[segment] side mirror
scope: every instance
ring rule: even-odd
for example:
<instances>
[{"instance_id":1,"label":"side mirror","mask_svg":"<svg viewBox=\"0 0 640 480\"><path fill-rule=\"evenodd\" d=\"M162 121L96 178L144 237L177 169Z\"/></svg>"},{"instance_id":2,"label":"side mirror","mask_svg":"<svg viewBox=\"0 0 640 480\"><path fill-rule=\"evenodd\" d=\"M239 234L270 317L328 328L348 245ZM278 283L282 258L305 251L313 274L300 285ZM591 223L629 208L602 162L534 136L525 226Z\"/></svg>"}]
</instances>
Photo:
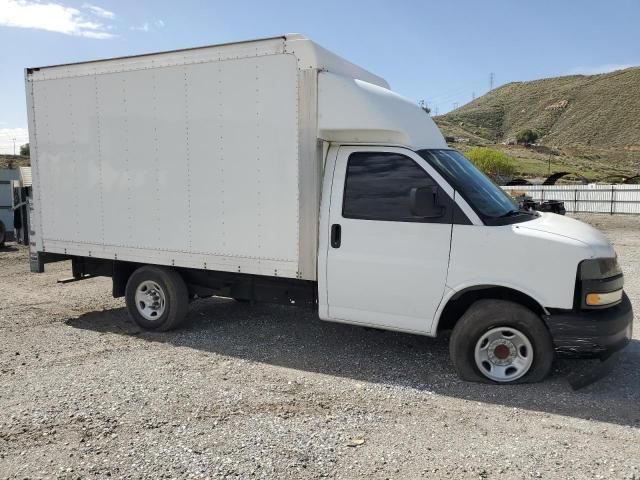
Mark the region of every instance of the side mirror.
<instances>
[{"instance_id":1,"label":"side mirror","mask_svg":"<svg viewBox=\"0 0 640 480\"><path fill-rule=\"evenodd\" d=\"M438 203L438 198L440 194L440 187L436 185L431 186L421 187L413 187L410 192L410 207L412 215L423 218L438 218L444 215L445 208Z\"/></svg>"}]
</instances>

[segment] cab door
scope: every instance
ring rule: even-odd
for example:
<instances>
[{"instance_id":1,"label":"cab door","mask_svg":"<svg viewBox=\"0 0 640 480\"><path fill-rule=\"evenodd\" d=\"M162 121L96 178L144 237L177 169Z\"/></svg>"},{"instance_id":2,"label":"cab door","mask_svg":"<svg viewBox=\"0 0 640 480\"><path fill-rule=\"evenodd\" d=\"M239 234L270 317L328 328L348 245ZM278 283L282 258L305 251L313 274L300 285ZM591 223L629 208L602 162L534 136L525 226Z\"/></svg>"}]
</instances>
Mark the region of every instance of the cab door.
<instances>
[{"instance_id":1,"label":"cab door","mask_svg":"<svg viewBox=\"0 0 640 480\"><path fill-rule=\"evenodd\" d=\"M409 150L399 148L342 146L337 151L330 196L326 264L327 320L368 325L389 329L428 334L436 310L443 296L447 273L452 229L453 191L423 159ZM412 212L411 203L412 189L437 185L444 214L437 218L416 217Z\"/></svg>"}]
</instances>

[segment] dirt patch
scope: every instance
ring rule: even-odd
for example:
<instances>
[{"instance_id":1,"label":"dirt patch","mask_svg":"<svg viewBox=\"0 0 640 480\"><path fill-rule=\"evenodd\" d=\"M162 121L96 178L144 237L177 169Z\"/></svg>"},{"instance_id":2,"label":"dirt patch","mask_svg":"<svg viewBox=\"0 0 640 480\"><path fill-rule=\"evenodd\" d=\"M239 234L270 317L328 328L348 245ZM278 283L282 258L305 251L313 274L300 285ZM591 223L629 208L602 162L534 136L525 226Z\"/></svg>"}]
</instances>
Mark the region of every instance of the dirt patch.
<instances>
[{"instance_id":1,"label":"dirt patch","mask_svg":"<svg viewBox=\"0 0 640 480\"><path fill-rule=\"evenodd\" d=\"M110 298L110 279L99 278L63 285L55 280L69 275L69 263L50 264L45 274L28 274L28 255L23 247L0 251L0 478L181 478L186 477L335 478L640 478L640 324L635 320L635 340L622 354L619 365L606 379L575 393L566 380L572 369L589 368L589 362L559 361L551 377L542 384L500 387L459 382L448 359L447 341L321 322L312 311L269 305L252 306L218 298L193 302L186 327L173 333L145 333L128 319L121 299ZM601 228L616 245L626 276L626 288L636 310L640 312L640 217L592 216L579 216Z\"/></svg>"}]
</instances>

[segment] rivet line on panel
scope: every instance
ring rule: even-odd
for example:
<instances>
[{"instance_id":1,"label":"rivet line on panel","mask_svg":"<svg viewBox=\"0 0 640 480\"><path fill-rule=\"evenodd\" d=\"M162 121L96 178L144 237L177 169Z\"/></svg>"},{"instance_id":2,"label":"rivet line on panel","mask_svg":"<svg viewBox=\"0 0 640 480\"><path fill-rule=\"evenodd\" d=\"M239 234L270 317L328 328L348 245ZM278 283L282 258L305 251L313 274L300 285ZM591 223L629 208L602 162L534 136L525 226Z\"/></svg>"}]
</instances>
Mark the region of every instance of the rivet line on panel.
<instances>
[{"instance_id":1,"label":"rivet line on panel","mask_svg":"<svg viewBox=\"0 0 640 480\"><path fill-rule=\"evenodd\" d=\"M257 134L256 141L256 151L257 173L257 187L256 191L257 199L257 229L258 251L262 251L262 224L261 179L262 174L261 165L261 160L260 143L261 139L260 134L260 104L259 71L259 63L256 61L256 130Z\"/></svg>"},{"instance_id":2,"label":"rivet line on panel","mask_svg":"<svg viewBox=\"0 0 640 480\"><path fill-rule=\"evenodd\" d=\"M191 200L191 158L189 130L190 113L189 108L188 74L186 64L183 68L184 74L184 92L185 114L185 132L186 140L185 144L186 152L187 186L187 200L188 206L187 210L188 234L189 250L192 250L192 223Z\"/></svg>"},{"instance_id":3,"label":"rivet line on panel","mask_svg":"<svg viewBox=\"0 0 640 480\"><path fill-rule=\"evenodd\" d=\"M105 245L104 230L104 209L103 186L102 152L101 147L101 133L100 110L100 106L98 86L98 79L97 74L94 74L95 103L96 113L97 142L98 154L98 166L99 188L100 215L101 221L100 223L102 244Z\"/></svg>"},{"instance_id":4,"label":"rivet line on panel","mask_svg":"<svg viewBox=\"0 0 640 480\"><path fill-rule=\"evenodd\" d=\"M71 131L71 138L73 166L73 172L75 179L74 185L76 186L79 184L78 173L77 158L75 132L75 125L73 117L72 87L70 80L67 84L69 97L69 112ZM74 209L76 228L76 238L80 238L79 203L78 188L73 188L74 202Z\"/></svg>"},{"instance_id":5,"label":"rivet line on panel","mask_svg":"<svg viewBox=\"0 0 640 480\"><path fill-rule=\"evenodd\" d=\"M37 140L37 122L35 108L35 100L34 96L35 84L32 84L30 90L32 119L34 128L34 131L28 133L33 136L33 138ZM38 161L33 161L38 158L38 151L37 146L38 142L36 141L32 152L34 156L32 160L34 167L34 171L36 178L40 178L39 173ZM39 208L39 215L40 221L38 233L42 239L44 238L43 229L43 223L42 208ZM42 195L42 191L40 185L41 182L37 182L38 184L34 193L38 198L35 200L41 201Z\"/></svg>"},{"instance_id":6,"label":"rivet line on panel","mask_svg":"<svg viewBox=\"0 0 640 480\"><path fill-rule=\"evenodd\" d=\"M127 207L128 229L127 235L129 243L133 243L133 231L132 202L132 184L130 165L129 138L128 111L126 77L124 74L122 77L123 118L124 124L123 141L125 166L127 181Z\"/></svg>"},{"instance_id":7,"label":"rivet line on panel","mask_svg":"<svg viewBox=\"0 0 640 480\"><path fill-rule=\"evenodd\" d=\"M224 125L222 113L223 109L222 98L222 68L220 64L218 64L218 119L219 141L219 169L221 200L220 212L221 224L220 232L221 230L222 246L223 250L226 249L226 236L225 213L225 175L224 160L225 156L224 147Z\"/></svg>"},{"instance_id":8,"label":"rivet line on panel","mask_svg":"<svg viewBox=\"0 0 640 480\"><path fill-rule=\"evenodd\" d=\"M50 195L47 200L46 205L47 209L51 212L55 222L59 225L62 223L56 222L56 214L62 213L56 209L55 202L55 195ZM48 109L44 109L45 123L45 129L48 143L51 144L51 130L49 126L49 114ZM41 212L45 205L41 200L40 208ZM35 165L39 162L32 162L32 165ZM39 228L42 232L42 223Z\"/></svg>"},{"instance_id":9,"label":"rivet line on panel","mask_svg":"<svg viewBox=\"0 0 640 480\"><path fill-rule=\"evenodd\" d=\"M155 154L155 184L156 198L155 205L156 213L155 217L158 237L157 240L159 245L162 239L161 230L161 218L160 207L159 207L161 198L160 185L160 170L159 147L159 142L157 129L158 121L157 96L156 74L155 69L152 73L152 99L154 119L153 120ZM152 68L155 62L152 59Z\"/></svg>"}]
</instances>

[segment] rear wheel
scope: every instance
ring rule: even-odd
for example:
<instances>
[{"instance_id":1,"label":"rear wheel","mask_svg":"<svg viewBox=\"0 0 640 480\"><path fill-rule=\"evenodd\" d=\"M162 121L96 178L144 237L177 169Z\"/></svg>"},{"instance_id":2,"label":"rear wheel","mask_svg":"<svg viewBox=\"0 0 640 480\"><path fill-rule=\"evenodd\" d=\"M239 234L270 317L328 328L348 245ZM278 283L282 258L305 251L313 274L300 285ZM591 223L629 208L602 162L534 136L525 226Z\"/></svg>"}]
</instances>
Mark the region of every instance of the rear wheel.
<instances>
[{"instance_id":1,"label":"rear wheel","mask_svg":"<svg viewBox=\"0 0 640 480\"><path fill-rule=\"evenodd\" d=\"M148 330L166 331L177 327L186 317L189 301L188 290L183 279L176 271L166 267L150 266L145 266L138 269L132 274L127 283L125 296L128 312L132 319L141 327Z\"/></svg>"},{"instance_id":2,"label":"rear wheel","mask_svg":"<svg viewBox=\"0 0 640 480\"><path fill-rule=\"evenodd\" d=\"M548 374L552 365L554 354L551 336L539 316L524 306L509 301L488 299L475 302L456 324L450 340L450 356L459 376L465 380L492 383L509 384L542 381Z\"/></svg>"}]
</instances>

